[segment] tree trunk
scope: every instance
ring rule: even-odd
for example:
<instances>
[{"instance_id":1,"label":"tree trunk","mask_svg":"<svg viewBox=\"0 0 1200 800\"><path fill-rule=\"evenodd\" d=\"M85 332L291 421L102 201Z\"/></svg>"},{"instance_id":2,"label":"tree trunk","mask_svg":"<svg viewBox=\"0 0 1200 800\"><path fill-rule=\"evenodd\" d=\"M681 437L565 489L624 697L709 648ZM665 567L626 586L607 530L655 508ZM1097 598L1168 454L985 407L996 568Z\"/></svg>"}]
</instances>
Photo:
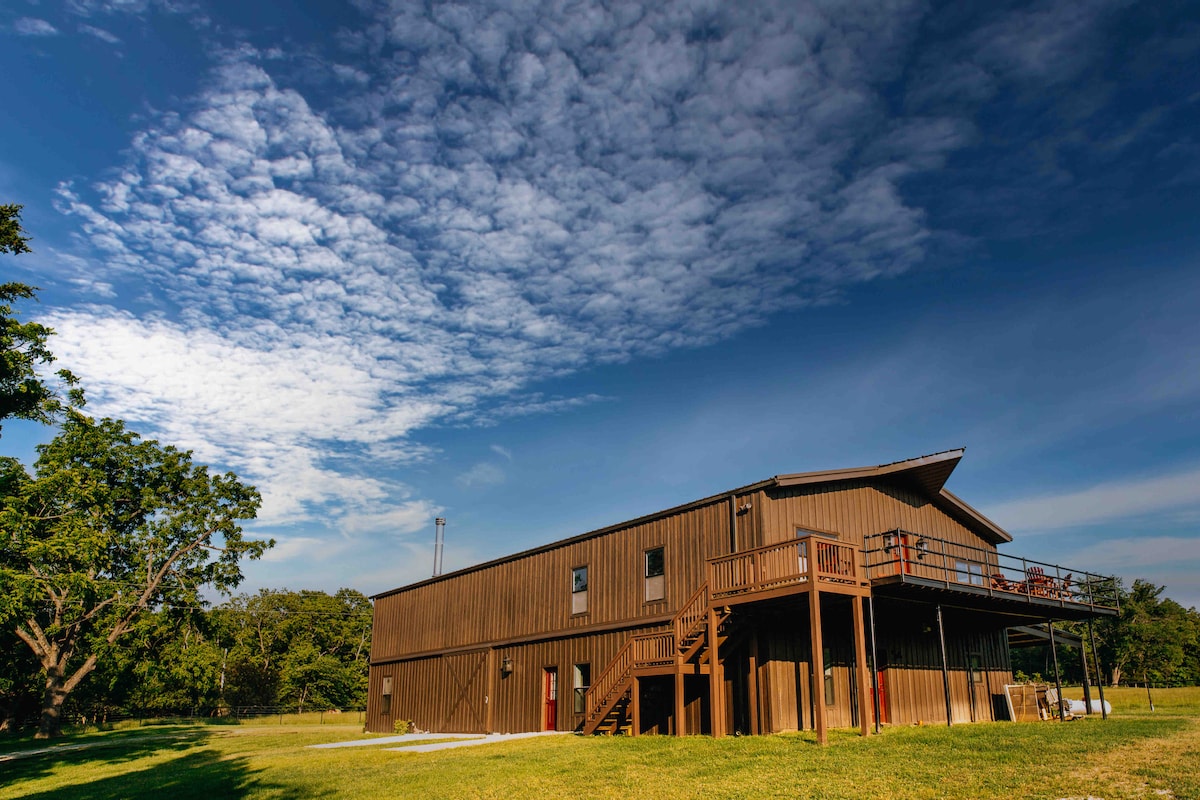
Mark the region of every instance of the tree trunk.
<instances>
[{"instance_id":1,"label":"tree trunk","mask_svg":"<svg viewBox=\"0 0 1200 800\"><path fill-rule=\"evenodd\" d=\"M35 739L48 739L60 735L62 722L61 717L62 705L66 698L95 667L97 658L93 655L88 657L80 667L69 677L64 674L69 653L60 656L60 661L50 665L44 665L46 680L38 732Z\"/></svg>"},{"instance_id":2,"label":"tree trunk","mask_svg":"<svg viewBox=\"0 0 1200 800\"><path fill-rule=\"evenodd\" d=\"M67 695L61 665L57 665L53 668L47 670L46 680L38 731L34 738L39 739L49 739L61 734L61 715L62 705Z\"/></svg>"}]
</instances>

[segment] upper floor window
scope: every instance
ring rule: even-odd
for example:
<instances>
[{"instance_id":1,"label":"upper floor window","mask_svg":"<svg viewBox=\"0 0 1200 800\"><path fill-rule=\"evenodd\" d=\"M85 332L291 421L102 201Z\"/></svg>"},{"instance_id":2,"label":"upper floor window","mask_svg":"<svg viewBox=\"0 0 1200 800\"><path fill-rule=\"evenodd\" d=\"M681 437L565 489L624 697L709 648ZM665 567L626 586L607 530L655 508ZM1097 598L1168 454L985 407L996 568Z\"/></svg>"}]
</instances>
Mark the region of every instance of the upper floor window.
<instances>
[{"instance_id":1,"label":"upper floor window","mask_svg":"<svg viewBox=\"0 0 1200 800\"><path fill-rule=\"evenodd\" d=\"M588 566L580 566L572 569L572 579L571 614L577 614L587 613L588 608Z\"/></svg>"},{"instance_id":2,"label":"upper floor window","mask_svg":"<svg viewBox=\"0 0 1200 800\"><path fill-rule=\"evenodd\" d=\"M663 546L645 550L644 555L645 601L649 602L663 600L665 596L665 559Z\"/></svg>"}]
</instances>

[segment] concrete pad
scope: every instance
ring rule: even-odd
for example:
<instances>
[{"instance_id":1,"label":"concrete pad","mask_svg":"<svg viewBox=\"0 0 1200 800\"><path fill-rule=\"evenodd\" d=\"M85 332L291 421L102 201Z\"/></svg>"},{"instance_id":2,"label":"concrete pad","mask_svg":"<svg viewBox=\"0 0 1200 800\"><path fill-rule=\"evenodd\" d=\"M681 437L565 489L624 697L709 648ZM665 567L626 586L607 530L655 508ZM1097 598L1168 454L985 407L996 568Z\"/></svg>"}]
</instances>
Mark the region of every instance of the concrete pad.
<instances>
[{"instance_id":1,"label":"concrete pad","mask_svg":"<svg viewBox=\"0 0 1200 800\"><path fill-rule=\"evenodd\" d=\"M416 741L453 738L454 739L473 739L482 738L481 734L435 733L411 733L399 735L312 745L307 747L315 749L329 749L390 744L402 741Z\"/></svg>"},{"instance_id":2,"label":"concrete pad","mask_svg":"<svg viewBox=\"0 0 1200 800\"><path fill-rule=\"evenodd\" d=\"M511 734L491 734L481 737L458 741L442 742L420 745L384 749L393 752L403 752L418 753L495 743L513 740L545 736L568 735L568 732L550 731Z\"/></svg>"}]
</instances>

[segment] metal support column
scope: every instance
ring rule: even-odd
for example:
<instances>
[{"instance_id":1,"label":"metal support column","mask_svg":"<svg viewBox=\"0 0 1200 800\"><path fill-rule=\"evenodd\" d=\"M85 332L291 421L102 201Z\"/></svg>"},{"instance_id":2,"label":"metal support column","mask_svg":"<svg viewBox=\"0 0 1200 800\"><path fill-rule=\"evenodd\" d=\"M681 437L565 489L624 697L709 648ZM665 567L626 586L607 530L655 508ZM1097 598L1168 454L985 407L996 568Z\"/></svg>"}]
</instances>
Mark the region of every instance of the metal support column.
<instances>
[{"instance_id":1,"label":"metal support column","mask_svg":"<svg viewBox=\"0 0 1200 800\"><path fill-rule=\"evenodd\" d=\"M877 649L875 620L873 606L873 596L868 596L867 600L868 604L870 630L871 636L871 679L873 699L873 705L875 722L874 726L876 734L880 733L881 700L879 695Z\"/></svg>"},{"instance_id":2,"label":"metal support column","mask_svg":"<svg viewBox=\"0 0 1200 800\"><path fill-rule=\"evenodd\" d=\"M1062 692L1061 680L1052 619L1047 618L1047 627L1054 668L1055 678L1055 683L1059 713L1059 720L1065 720L1066 715L1065 708L1065 703Z\"/></svg>"},{"instance_id":3,"label":"metal support column","mask_svg":"<svg viewBox=\"0 0 1200 800\"><path fill-rule=\"evenodd\" d=\"M942 607L939 603L936 607L936 614L939 638L945 705L948 726L952 726L952 708L946 644L945 640Z\"/></svg>"},{"instance_id":4,"label":"metal support column","mask_svg":"<svg viewBox=\"0 0 1200 800\"><path fill-rule=\"evenodd\" d=\"M1107 712L1105 704L1104 691L1104 677L1100 662L1098 658L1094 635L1094 631L1090 616L1087 621L1089 640L1092 651L1093 659L1097 673L1097 687L1099 695L1102 717L1105 721L1107 718Z\"/></svg>"}]
</instances>

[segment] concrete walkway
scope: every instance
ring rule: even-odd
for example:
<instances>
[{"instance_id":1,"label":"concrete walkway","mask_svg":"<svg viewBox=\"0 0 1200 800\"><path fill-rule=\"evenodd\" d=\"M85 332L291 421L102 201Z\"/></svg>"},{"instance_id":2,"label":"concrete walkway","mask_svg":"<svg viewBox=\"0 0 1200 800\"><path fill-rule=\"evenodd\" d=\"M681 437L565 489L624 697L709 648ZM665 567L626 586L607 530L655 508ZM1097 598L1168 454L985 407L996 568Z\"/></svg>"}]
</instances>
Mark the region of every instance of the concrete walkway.
<instances>
[{"instance_id":1,"label":"concrete walkway","mask_svg":"<svg viewBox=\"0 0 1200 800\"><path fill-rule=\"evenodd\" d=\"M543 736L566 735L566 732L549 731L541 732L510 734L490 734L486 735L472 734L436 733L408 734L368 739L329 743L309 746L314 749L330 749L348 747L373 746L406 742L437 740L429 744L417 744L401 747L387 747L382 749L395 752L421 753ZM443 741L451 738L455 741Z\"/></svg>"}]
</instances>

